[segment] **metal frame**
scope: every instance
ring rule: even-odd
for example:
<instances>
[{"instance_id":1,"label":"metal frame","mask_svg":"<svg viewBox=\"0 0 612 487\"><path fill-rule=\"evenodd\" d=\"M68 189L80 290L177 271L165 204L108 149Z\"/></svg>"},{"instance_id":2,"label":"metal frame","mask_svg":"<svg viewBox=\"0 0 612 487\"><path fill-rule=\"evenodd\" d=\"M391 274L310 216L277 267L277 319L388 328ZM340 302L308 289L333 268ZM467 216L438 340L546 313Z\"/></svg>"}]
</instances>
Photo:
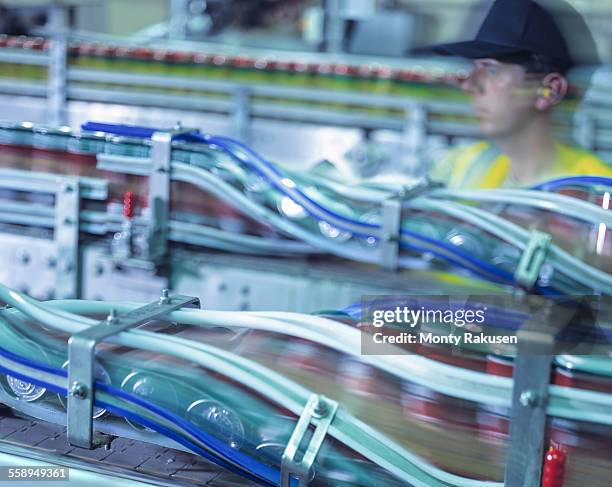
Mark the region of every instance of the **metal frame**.
<instances>
[{"instance_id":1,"label":"metal frame","mask_svg":"<svg viewBox=\"0 0 612 487\"><path fill-rule=\"evenodd\" d=\"M33 173L24 171L8 169L0 169L0 188L41 193L53 194L55 198L53 211L42 212L40 221L49 221L43 225L53 229L53 241L55 245L55 255L54 260L55 270L54 297L58 299L79 298L79 243L80 209L81 198L87 198L97 200L106 200L108 192L108 182L92 178L83 179L76 177L70 177ZM9 215L0 215L0 222L17 222Z\"/></svg>"},{"instance_id":2,"label":"metal frame","mask_svg":"<svg viewBox=\"0 0 612 487\"><path fill-rule=\"evenodd\" d=\"M291 487L293 478L298 480L298 487L307 487L310 480L312 466L338 409L338 403L321 395L312 394L309 399L283 453L281 463L281 487ZM301 459L296 460L300 446L304 440L311 424L315 424L315 429Z\"/></svg>"},{"instance_id":3,"label":"metal frame","mask_svg":"<svg viewBox=\"0 0 612 487\"><path fill-rule=\"evenodd\" d=\"M92 417L95 398L94 373L95 357L95 348L98 343L114 335L164 316L177 309L185 307L200 307L199 299L181 295L170 297L166 288L158 301L149 304L121 315L111 312L106 320L101 321L96 325L74 335L68 340L68 395L67 414L68 440L72 445L90 449L99 446L99 442L93 442L93 421Z\"/></svg>"}]
</instances>

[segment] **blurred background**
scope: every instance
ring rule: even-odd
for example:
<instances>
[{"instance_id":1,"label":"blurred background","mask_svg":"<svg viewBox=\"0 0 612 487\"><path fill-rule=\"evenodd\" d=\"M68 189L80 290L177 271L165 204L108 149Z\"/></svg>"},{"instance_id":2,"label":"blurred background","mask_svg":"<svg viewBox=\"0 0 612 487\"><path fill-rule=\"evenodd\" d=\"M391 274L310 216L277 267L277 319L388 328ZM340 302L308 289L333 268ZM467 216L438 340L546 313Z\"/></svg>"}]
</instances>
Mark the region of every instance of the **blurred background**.
<instances>
[{"instance_id":1,"label":"blurred background","mask_svg":"<svg viewBox=\"0 0 612 487\"><path fill-rule=\"evenodd\" d=\"M457 38L467 25L478 25L476 17L482 14L487 3L480 0L171 0L74 0L63 2L69 12L70 27L78 31L117 36L126 36L135 40L150 39L188 40L288 50L331 51L390 56L401 56L415 44L426 44ZM3 0L2 4L2 34L34 34L44 32L48 18L48 1L34 0ZM612 55L612 0L570 0L569 2L584 15L596 38L602 57L608 62ZM370 42L359 42L367 32L371 33Z\"/></svg>"},{"instance_id":2,"label":"blurred background","mask_svg":"<svg viewBox=\"0 0 612 487\"><path fill-rule=\"evenodd\" d=\"M477 0L69 0L62 2L29 0L0 2L0 101L4 107L1 119L77 127L89 120L143 124L158 127L172 127L177 121L210 132L237 137L279 164L303 167L330 162L356 178L398 173L420 176L450 147L479 139L468 101L458 88L459 81L468 73L469 65L460 60L413 54L415 47L467 37L477 28L489 2ZM572 74L573 94L558 114L558 136L596 151L605 160L612 161L612 121L608 114L612 98L612 0L569 0L583 14L594 35L603 64L594 76L579 71Z\"/></svg>"}]
</instances>

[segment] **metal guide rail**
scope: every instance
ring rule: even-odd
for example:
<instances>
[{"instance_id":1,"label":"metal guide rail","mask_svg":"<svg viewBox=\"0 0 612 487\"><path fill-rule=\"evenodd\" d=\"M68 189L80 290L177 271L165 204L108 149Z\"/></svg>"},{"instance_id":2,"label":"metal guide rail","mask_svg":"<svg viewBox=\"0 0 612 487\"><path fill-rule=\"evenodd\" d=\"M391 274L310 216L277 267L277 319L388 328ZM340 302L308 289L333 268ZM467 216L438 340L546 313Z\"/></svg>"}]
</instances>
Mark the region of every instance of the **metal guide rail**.
<instances>
[{"instance_id":1,"label":"metal guide rail","mask_svg":"<svg viewBox=\"0 0 612 487\"><path fill-rule=\"evenodd\" d=\"M109 185L105 205L87 201L104 197L78 193L75 178L70 190L60 183L54 210L45 206L32 195L23 200L20 191L33 191L51 176L1 169L10 179L22 181L23 187L7 187L0 202L2 222L8 225L31 223L52 228L59 243L72 249L72 257L61 257L60 271L80 275L74 264L78 229L104 242L107 232L114 232L110 245L110 258L116 263L154 272L166 263L171 242L232 252L266 256L304 257L328 253L351 261L380 265L387 269L431 268L427 258L455 272L461 269L497 285L513 286L544 293L612 292L610 233L612 222L606 203L612 181L606 178L578 177L554 181L531 190L455 191L421 180L374 186L367 184L347 185L313 174L280 168L236 140L180 127L166 131L143 127L88 123L82 132L20 124L4 124L0 131L4 147L0 163L15 168L26 162L53 172L88 175L83 184ZM74 285L59 296L78 295ZM133 176L148 178L134 186ZM112 173L111 185L101 179Z\"/></svg>"},{"instance_id":2,"label":"metal guide rail","mask_svg":"<svg viewBox=\"0 0 612 487\"><path fill-rule=\"evenodd\" d=\"M146 305L79 301L39 302L1 286L0 298L11 306L0 311L0 403L36 420L68 426L66 439L77 448L66 446L63 434L53 434L53 443L36 433L35 424L12 436L16 442L29 441L61 451L57 463L73 461L69 457L109 459L108 466L138 462L137 472L156 471L156 461L149 456L156 449L131 440L163 446L162 456L182 455L170 450L187 450L260 485L413 485L485 487L518 486L539 486L545 448L549 442L567 465L544 464L545 473L556 469L569 487L607 482L608 448L612 439L611 397L608 388L612 380L612 360L573 356L556 357L555 337L564 323L550 305L516 326L523 341L511 355L498 356L491 347L477 353L486 369L469 364L449 348L433 359L420 355L361 356L359 328L326 318L286 313L243 314L215 312L183 307L197 301L164 293L159 301ZM91 400L82 425L72 423ZM0 430L14 422L5 410ZM193 463L176 479L199 480L188 475ZM505 360L510 369L488 369ZM91 344L104 338L93 357ZM129 442L134 450L116 455ZM498 309L497 323L509 310ZM93 442L87 424L98 433ZM91 455L78 448L97 448ZM109 317L101 322L93 317L105 314Z\"/></svg>"}]
</instances>

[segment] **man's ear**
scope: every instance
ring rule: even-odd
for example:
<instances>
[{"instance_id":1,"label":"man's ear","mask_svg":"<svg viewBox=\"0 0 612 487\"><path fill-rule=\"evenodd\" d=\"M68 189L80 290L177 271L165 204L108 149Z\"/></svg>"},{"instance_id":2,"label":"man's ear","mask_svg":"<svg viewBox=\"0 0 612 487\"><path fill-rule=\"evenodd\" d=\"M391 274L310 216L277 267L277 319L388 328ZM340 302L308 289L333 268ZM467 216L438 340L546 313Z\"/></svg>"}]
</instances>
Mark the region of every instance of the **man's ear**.
<instances>
[{"instance_id":1,"label":"man's ear","mask_svg":"<svg viewBox=\"0 0 612 487\"><path fill-rule=\"evenodd\" d=\"M538 90L538 96L536 100L536 109L542 111L548 110L562 101L566 95L568 90L568 82L564 75L557 73L550 73L542 80L542 85Z\"/></svg>"}]
</instances>

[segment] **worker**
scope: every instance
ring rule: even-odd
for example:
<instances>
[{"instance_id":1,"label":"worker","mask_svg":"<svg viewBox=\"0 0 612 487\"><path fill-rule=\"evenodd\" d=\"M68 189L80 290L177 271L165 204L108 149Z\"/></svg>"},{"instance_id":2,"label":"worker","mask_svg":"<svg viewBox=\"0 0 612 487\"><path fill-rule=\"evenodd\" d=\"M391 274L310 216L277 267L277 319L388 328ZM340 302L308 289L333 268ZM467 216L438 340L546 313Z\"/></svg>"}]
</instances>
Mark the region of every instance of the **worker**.
<instances>
[{"instance_id":1,"label":"worker","mask_svg":"<svg viewBox=\"0 0 612 487\"><path fill-rule=\"evenodd\" d=\"M471 97L481 131L487 140L469 146L452 149L433 169L432 178L455 188L478 189L501 187L525 187L557 177L588 175L612 176L612 168L590 152L555 140L553 134L553 111L568 93L567 72L573 67L586 62L592 64L596 52L595 43L582 17L568 5L563 5L565 24L554 16L552 10L539 0L495 0L474 40L434 46L435 52L446 55L456 55L473 60L473 71L462 83L462 87ZM571 20L572 38L563 34L562 25L569 26ZM562 0L555 0L554 5L562 5ZM572 35L581 32L578 39Z\"/></svg>"}]
</instances>

